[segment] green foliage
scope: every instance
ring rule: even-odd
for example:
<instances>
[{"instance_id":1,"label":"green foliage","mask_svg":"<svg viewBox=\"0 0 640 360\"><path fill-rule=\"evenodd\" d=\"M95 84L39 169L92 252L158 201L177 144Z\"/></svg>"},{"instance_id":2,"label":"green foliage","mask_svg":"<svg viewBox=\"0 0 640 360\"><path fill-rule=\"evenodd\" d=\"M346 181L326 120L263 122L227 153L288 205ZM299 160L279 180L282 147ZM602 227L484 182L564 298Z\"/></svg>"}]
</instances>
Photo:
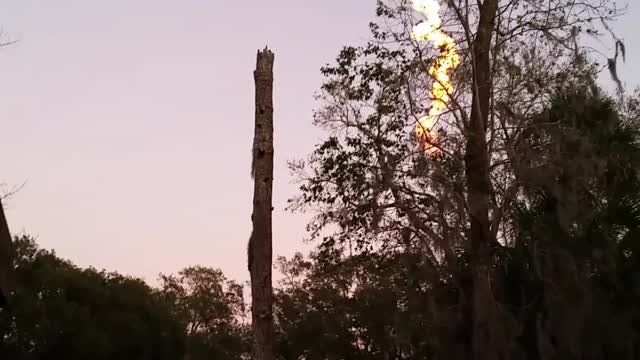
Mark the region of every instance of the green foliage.
<instances>
[{"instance_id":1,"label":"green foliage","mask_svg":"<svg viewBox=\"0 0 640 360\"><path fill-rule=\"evenodd\" d=\"M612 101L584 91L559 95L548 110L541 114L538 125L524 145L537 147L539 154L535 167L542 176L531 177L527 196L522 198L514 209L519 231L518 241L513 249L505 249L506 277L508 304L529 310L529 318L539 318L539 329L528 329L528 336L537 342L554 343L557 356L576 358L624 358L640 345L637 340L640 333L640 293L637 283L640 278L640 269L638 259L640 239L640 134L632 119L622 117ZM540 353L539 345L530 344L529 353Z\"/></svg>"},{"instance_id":2,"label":"green foliage","mask_svg":"<svg viewBox=\"0 0 640 360\"><path fill-rule=\"evenodd\" d=\"M220 270L196 266L183 269L176 275L161 275L161 296L172 304L172 310L187 331L187 351L191 360L204 359L240 359L242 355L248 353L248 327L239 321L245 316L245 306L242 286L236 282L227 280Z\"/></svg>"},{"instance_id":3,"label":"green foliage","mask_svg":"<svg viewBox=\"0 0 640 360\"><path fill-rule=\"evenodd\" d=\"M0 353L7 354L9 359L176 359L183 354L184 338L179 324L169 311L169 306L153 296L154 291L140 280L90 269L81 269L57 257L55 253L39 249L30 237L22 237L15 240L17 258L16 273L18 286L12 308L2 310L0 317L0 331L3 335L0 344Z\"/></svg>"},{"instance_id":4,"label":"green foliage","mask_svg":"<svg viewBox=\"0 0 640 360\"><path fill-rule=\"evenodd\" d=\"M353 359L397 359L428 358L433 351L439 332L449 331L446 320L438 325L429 320L435 309L430 302L437 296L439 301L447 301L447 289L429 288L417 254L379 254L367 256L342 256L335 251L332 257L315 253L308 259L304 259L299 253L290 260L279 258L278 267L284 277L277 292L274 312L278 337L276 349L282 359L295 359L303 357L310 359L344 358ZM448 314L443 313L439 315L444 320Z\"/></svg>"},{"instance_id":5,"label":"green foliage","mask_svg":"<svg viewBox=\"0 0 640 360\"><path fill-rule=\"evenodd\" d=\"M52 359L157 360L168 359L239 359L247 353L248 331L238 318L245 312L241 285L227 280L219 270L200 267L185 268L176 275L162 276L162 288L152 289L141 280L117 274L91 269L82 269L46 250L40 249L32 238L24 236L15 239L17 288L11 308L0 309L0 354L11 360Z\"/></svg>"}]
</instances>

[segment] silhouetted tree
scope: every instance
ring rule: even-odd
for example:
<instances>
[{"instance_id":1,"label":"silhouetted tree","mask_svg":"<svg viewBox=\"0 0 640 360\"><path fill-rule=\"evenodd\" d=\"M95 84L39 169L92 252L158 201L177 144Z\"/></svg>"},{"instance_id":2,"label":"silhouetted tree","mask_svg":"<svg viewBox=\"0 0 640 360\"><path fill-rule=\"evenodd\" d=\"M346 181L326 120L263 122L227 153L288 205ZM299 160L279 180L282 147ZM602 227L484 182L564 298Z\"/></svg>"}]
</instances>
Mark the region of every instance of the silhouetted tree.
<instances>
[{"instance_id":1,"label":"silhouetted tree","mask_svg":"<svg viewBox=\"0 0 640 360\"><path fill-rule=\"evenodd\" d=\"M68 262L57 257L55 253L40 249L30 237L22 237L15 240L17 285L13 304L10 309L0 311L0 353L4 358L17 360L32 359L180 359L184 353L184 334L178 321L173 316L168 305L154 295L154 290L139 280L112 273L99 272L93 269L81 269Z\"/></svg>"},{"instance_id":2,"label":"silhouetted tree","mask_svg":"<svg viewBox=\"0 0 640 360\"><path fill-rule=\"evenodd\" d=\"M172 312L186 330L186 351L190 360L207 359L241 359L243 355L249 354L248 334L249 330L241 321L245 314L245 306L242 286L236 282L227 280L220 270L196 266L183 269L176 275L161 275L161 294L164 300L171 305Z\"/></svg>"}]
</instances>

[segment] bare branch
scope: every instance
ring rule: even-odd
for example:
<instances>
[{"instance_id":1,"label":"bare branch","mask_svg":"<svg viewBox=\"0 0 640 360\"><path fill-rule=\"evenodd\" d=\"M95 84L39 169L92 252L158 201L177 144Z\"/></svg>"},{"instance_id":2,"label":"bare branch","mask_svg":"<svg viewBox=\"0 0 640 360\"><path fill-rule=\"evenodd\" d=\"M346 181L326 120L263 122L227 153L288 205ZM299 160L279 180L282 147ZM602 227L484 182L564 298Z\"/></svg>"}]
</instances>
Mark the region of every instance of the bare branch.
<instances>
[{"instance_id":1,"label":"bare branch","mask_svg":"<svg viewBox=\"0 0 640 360\"><path fill-rule=\"evenodd\" d=\"M11 197L17 193L21 190L26 186L27 180L20 185L17 185L7 189L7 184L0 184L0 200L5 200Z\"/></svg>"}]
</instances>

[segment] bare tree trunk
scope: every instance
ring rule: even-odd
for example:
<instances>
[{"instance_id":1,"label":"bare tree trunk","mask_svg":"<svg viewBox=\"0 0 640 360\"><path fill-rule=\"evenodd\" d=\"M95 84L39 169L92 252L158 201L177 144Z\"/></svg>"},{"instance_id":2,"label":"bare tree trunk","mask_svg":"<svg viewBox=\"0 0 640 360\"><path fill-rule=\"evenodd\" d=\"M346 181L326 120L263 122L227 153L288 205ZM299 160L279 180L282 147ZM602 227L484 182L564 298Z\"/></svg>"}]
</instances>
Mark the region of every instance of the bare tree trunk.
<instances>
[{"instance_id":1,"label":"bare tree trunk","mask_svg":"<svg viewBox=\"0 0 640 360\"><path fill-rule=\"evenodd\" d=\"M254 75L256 89L255 108L255 131L253 148L252 173L254 177L254 194L252 219L253 229L249 242L248 259L252 293L252 321L253 339L252 360L273 360L272 275L272 193L273 171L273 98L272 100L274 54L266 48L262 51L258 51L256 68Z\"/></svg>"},{"instance_id":2,"label":"bare tree trunk","mask_svg":"<svg viewBox=\"0 0 640 360\"><path fill-rule=\"evenodd\" d=\"M472 46L474 87L470 120L466 132L467 137L465 161L470 221L471 268L473 282L472 303L473 330L472 335L472 359L477 360L498 360L505 356L502 340L502 327L498 315L491 284L491 271L494 246L496 242L491 233L489 215L489 202L491 189L489 169L490 160L487 145L486 134L490 109L490 97L492 85L490 57L490 50L495 18L498 6L498 0L484 0L481 6L477 34Z\"/></svg>"},{"instance_id":3,"label":"bare tree trunk","mask_svg":"<svg viewBox=\"0 0 640 360\"><path fill-rule=\"evenodd\" d=\"M13 288L14 263L13 265L14 252L13 243L5 216L2 203L0 198L0 307L3 307L7 305L9 300L9 296Z\"/></svg>"},{"instance_id":4,"label":"bare tree trunk","mask_svg":"<svg viewBox=\"0 0 640 360\"><path fill-rule=\"evenodd\" d=\"M4 210L0 195L0 307L4 307L8 305L10 296L15 286L14 261L14 247L12 238L4 212ZM0 47L2 47L13 44L15 41L0 42ZM0 28L0 30L0 37L4 34Z\"/></svg>"}]
</instances>

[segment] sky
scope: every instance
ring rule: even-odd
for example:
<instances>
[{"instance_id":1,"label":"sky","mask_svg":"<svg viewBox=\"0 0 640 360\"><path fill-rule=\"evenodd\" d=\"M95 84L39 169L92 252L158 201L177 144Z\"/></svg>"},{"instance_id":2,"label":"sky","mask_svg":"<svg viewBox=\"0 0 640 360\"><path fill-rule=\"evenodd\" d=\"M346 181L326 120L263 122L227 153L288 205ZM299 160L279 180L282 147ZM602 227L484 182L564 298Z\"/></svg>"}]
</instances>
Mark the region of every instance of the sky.
<instances>
[{"instance_id":1,"label":"sky","mask_svg":"<svg viewBox=\"0 0 640 360\"><path fill-rule=\"evenodd\" d=\"M274 196L274 256L309 250L303 242L308 215L285 212L287 199L298 193L285 161L305 157L324 134L312 126L312 112L318 106L313 97L323 81L319 68L334 59L343 45L359 43L368 37L367 23L373 19L376 0L268 0L225 1L205 0L0 0L0 23L6 36L19 42L0 51L0 183L25 186L4 204L12 233L34 235L40 245L79 265L121 272L155 282L159 273L173 273L191 264L220 268L232 279L247 281L246 248L251 228L250 214L253 188L250 172L254 106L253 72L257 50L267 45L275 52L274 87L275 157ZM618 70L629 88L640 84L640 71L631 66L640 58L640 40L634 28L640 20L640 4L631 4L629 14L614 26L627 45L627 64Z\"/></svg>"}]
</instances>

